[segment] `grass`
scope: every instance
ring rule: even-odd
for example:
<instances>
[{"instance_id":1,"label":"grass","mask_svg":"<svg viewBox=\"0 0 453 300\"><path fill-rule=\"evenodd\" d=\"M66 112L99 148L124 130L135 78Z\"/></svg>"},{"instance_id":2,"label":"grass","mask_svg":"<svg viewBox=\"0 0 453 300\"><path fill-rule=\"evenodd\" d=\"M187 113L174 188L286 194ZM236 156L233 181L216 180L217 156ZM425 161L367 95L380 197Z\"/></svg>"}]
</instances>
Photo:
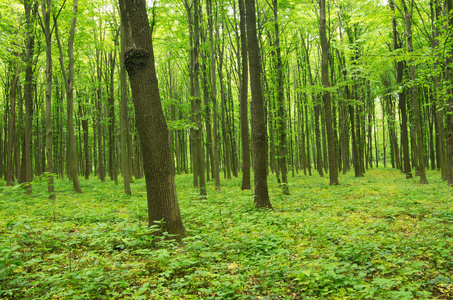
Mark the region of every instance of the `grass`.
<instances>
[{"instance_id":1,"label":"grass","mask_svg":"<svg viewBox=\"0 0 453 300\"><path fill-rule=\"evenodd\" d=\"M453 299L453 226L452 191L436 172L428 172L429 185L421 185L415 180L406 180L402 174L392 169L370 169L363 178L354 178L352 172L340 177L341 186L328 186L328 178L299 175L289 179L291 195L283 196L272 174L269 178L270 198L275 211L254 209L251 191L240 191L240 179L222 180L222 192L215 192L212 184L208 184L208 199L199 199L197 191L191 187L191 175L177 176L176 181L183 220L189 234L182 246L165 239L154 240L147 226L146 190L144 180L136 180L132 185L133 197L122 194L122 186L96 180L81 181L84 194L73 194L71 184L65 180L56 180L57 199L53 201L47 199L45 182L36 181L33 185L34 193L28 196L20 187L7 187L0 181L0 299Z\"/></svg>"}]
</instances>

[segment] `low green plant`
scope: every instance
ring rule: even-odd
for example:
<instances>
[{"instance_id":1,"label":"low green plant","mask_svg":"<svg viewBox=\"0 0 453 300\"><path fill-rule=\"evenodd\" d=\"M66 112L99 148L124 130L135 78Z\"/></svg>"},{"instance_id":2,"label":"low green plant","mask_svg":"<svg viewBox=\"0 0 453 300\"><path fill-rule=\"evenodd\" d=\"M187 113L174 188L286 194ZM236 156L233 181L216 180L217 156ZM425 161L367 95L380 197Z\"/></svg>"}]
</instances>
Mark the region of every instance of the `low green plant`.
<instances>
[{"instance_id":1,"label":"low green plant","mask_svg":"<svg viewBox=\"0 0 453 300\"><path fill-rule=\"evenodd\" d=\"M156 237L152 232L159 229L159 223L148 229L145 180L136 180L131 184L133 196L123 196L121 185L93 180L81 180L84 195L72 194L70 183L59 179L55 180L56 200L48 200L46 180L33 182L33 194L29 195L18 186L10 187L0 184L0 298L11 299L448 299L453 297L453 268L452 237L453 215L451 190L437 178L438 173L428 172L430 185L420 185L414 180L407 180L397 171L379 168L371 170L362 178L356 178L351 174L343 175L340 186L329 186L324 178L299 175L290 179L291 195L282 195L278 184L269 179L270 195L274 210L254 209L251 191L241 191L239 179L222 182L222 191L216 192L212 182L208 183L208 198L199 199L188 174L176 177L181 212L188 234L179 245L168 236Z\"/></svg>"}]
</instances>

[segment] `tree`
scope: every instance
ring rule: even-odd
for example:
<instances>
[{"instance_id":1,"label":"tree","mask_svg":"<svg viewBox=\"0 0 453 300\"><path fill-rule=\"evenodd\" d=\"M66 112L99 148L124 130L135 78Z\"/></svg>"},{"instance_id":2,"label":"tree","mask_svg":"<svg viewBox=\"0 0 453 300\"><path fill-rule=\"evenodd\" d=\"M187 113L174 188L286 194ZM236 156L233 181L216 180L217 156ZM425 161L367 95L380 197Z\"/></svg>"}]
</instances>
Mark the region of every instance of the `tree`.
<instances>
[{"instance_id":1,"label":"tree","mask_svg":"<svg viewBox=\"0 0 453 300\"><path fill-rule=\"evenodd\" d=\"M194 186L199 186L201 198L206 196L206 186L204 170L204 159L202 143L203 133L201 114L201 98L199 77L200 73L200 25L201 9L199 1L195 0L189 6L187 0L184 2L187 12L191 42L190 55L190 71L191 83L190 92L191 98L192 116L195 126L192 130L193 144L192 154L193 162L193 166ZM193 16L191 12L193 9Z\"/></svg>"},{"instance_id":2,"label":"tree","mask_svg":"<svg viewBox=\"0 0 453 300\"><path fill-rule=\"evenodd\" d=\"M68 151L67 155L68 159L68 174L73 183L74 191L77 193L82 193L80 182L78 176L78 157L77 153L74 129L73 103L74 101L74 43L75 29L77 20L78 4L78 0L73 0L73 13L74 15L71 21L68 43L68 57L69 61L68 66L68 70L66 73L66 68L64 63L63 50L58 29L57 17L54 15L55 32L60 55L60 65L63 76L66 93L67 106L67 110L68 146Z\"/></svg>"},{"instance_id":3,"label":"tree","mask_svg":"<svg viewBox=\"0 0 453 300\"><path fill-rule=\"evenodd\" d=\"M250 155L249 136L248 113L248 68L247 45L245 17L244 0L238 0L239 4L240 24L241 48L242 68L240 90L240 126L241 130L242 162L242 190L247 189L251 189L250 174Z\"/></svg>"},{"instance_id":4,"label":"tree","mask_svg":"<svg viewBox=\"0 0 453 300\"><path fill-rule=\"evenodd\" d=\"M406 92L403 86L398 92L398 105L400 109L401 115L401 141L403 153L403 173L406 174L406 178L408 179L412 178L409 153L409 148L408 135L407 124L406 101ZM396 18L394 17L392 21L393 37L393 50L396 51L401 48L401 46L398 40L398 36ZM401 60L397 62L397 83L398 85L402 84L404 73L404 62ZM394 11L394 1L390 1L389 4L392 11Z\"/></svg>"},{"instance_id":5,"label":"tree","mask_svg":"<svg viewBox=\"0 0 453 300\"><path fill-rule=\"evenodd\" d=\"M334 134L332 124L331 99L331 95L329 90L330 86L328 70L329 50L329 46L326 35L325 0L319 0L320 10L320 35L322 54L321 66L322 78L322 82L324 87L323 98L325 113L326 126L327 134L328 150L329 168L329 176L331 185L338 185L338 172L336 160L336 154Z\"/></svg>"},{"instance_id":6,"label":"tree","mask_svg":"<svg viewBox=\"0 0 453 300\"><path fill-rule=\"evenodd\" d=\"M52 150L53 146L52 123L52 50L52 32L50 26L50 17L52 5L52 0L41 0L42 18L42 25L45 37L46 45L46 101L45 99L46 107L45 115L46 117L46 145L45 149L46 161L46 170L49 174L48 183L48 191L50 199L55 199L54 186L54 179L51 174L53 171L53 159Z\"/></svg>"},{"instance_id":7,"label":"tree","mask_svg":"<svg viewBox=\"0 0 453 300\"><path fill-rule=\"evenodd\" d=\"M280 37L278 22L278 4L277 0L273 0L273 4L272 6L274 17L275 43L275 55L277 75L277 98L278 120L277 124L278 146L278 167L280 170L282 177L282 193L289 196L289 189L287 175L287 141L285 103L283 81L283 67L281 54Z\"/></svg>"},{"instance_id":8,"label":"tree","mask_svg":"<svg viewBox=\"0 0 453 300\"><path fill-rule=\"evenodd\" d=\"M446 104L447 111L446 115L446 145L447 161L446 165L447 171L447 182L449 186L453 186L453 157L452 159L453 151L453 116L452 118L453 110L453 90L452 86L453 80L453 53L451 42L448 42L449 48L446 56L445 69L445 80L447 81L446 85L448 86ZM448 30L451 31L453 27L453 18L452 14L453 8L453 0L446 0L445 3L446 13L448 17Z\"/></svg>"},{"instance_id":9,"label":"tree","mask_svg":"<svg viewBox=\"0 0 453 300\"><path fill-rule=\"evenodd\" d=\"M10 96L11 100L10 111L10 117L8 127L8 134L7 157L7 165L6 176L7 186L12 186L14 181L13 162L13 147L15 136L13 133L14 132L16 115L16 97L21 65L18 59L17 61L17 65L15 69L15 73L11 85Z\"/></svg>"},{"instance_id":10,"label":"tree","mask_svg":"<svg viewBox=\"0 0 453 300\"><path fill-rule=\"evenodd\" d=\"M25 77L24 96L26 113L25 116L25 131L23 145L22 160L20 182L23 183L27 183L27 193L31 193L31 182L33 177L32 168L32 135L33 113L33 99L34 87L33 80L34 74L33 66L35 42L34 30L33 25L35 14L37 7L37 3L33 1L25 0L24 4L26 24L26 37L25 60Z\"/></svg>"},{"instance_id":11,"label":"tree","mask_svg":"<svg viewBox=\"0 0 453 300\"><path fill-rule=\"evenodd\" d=\"M120 88L121 92L120 103L120 140L121 156L122 170L124 185L124 190L126 195L131 195L131 189L130 185L131 179L131 175L129 162L128 155L128 140L127 136L128 132L128 123L127 90L127 79L126 70L124 64L125 41L123 24L121 24L121 44L120 67Z\"/></svg>"},{"instance_id":12,"label":"tree","mask_svg":"<svg viewBox=\"0 0 453 300\"><path fill-rule=\"evenodd\" d=\"M211 147L213 162L212 166L213 168L213 175L215 183L215 188L218 192L220 189L219 158L217 133L218 134L217 107L217 101L216 68L216 49L215 45L216 39L214 39L214 30L212 4L212 0L206 0L206 8L208 16L209 33L210 47L210 61L211 83L211 95L213 115L213 147Z\"/></svg>"},{"instance_id":13,"label":"tree","mask_svg":"<svg viewBox=\"0 0 453 300\"><path fill-rule=\"evenodd\" d=\"M265 119L263 95L262 94L261 77L260 54L259 46L257 36L256 23L255 0L246 0L247 46L249 57L250 81L252 96L251 102L252 134L252 143L254 182L254 201L256 207L272 208L269 198L267 180L267 158L266 153L267 145Z\"/></svg>"},{"instance_id":14,"label":"tree","mask_svg":"<svg viewBox=\"0 0 453 300\"><path fill-rule=\"evenodd\" d=\"M421 125L420 116L420 109L419 104L418 89L416 81L416 74L414 58L409 60L409 71L411 82L411 101L413 109L413 117L415 122L416 136L416 143L415 147L417 158L419 170L420 178L420 183L424 184L428 183L426 176L425 168L425 164L422 129ZM407 45L409 54L413 54L413 44L412 21L414 2L414 0L410 0L410 4L408 8L404 0L402 0L402 4L404 12L404 14L396 4L394 5L397 7L405 21L406 29Z\"/></svg>"},{"instance_id":15,"label":"tree","mask_svg":"<svg viewBox=\"0 0 453 300\"><path fill-rule=\"evenodd\" d=\"M171 158L168 129L163 113L155 67L152 35L147 13L145 0L119 0L121 19L123 25L125 42L124 64L128 73L136 115L136 120L142 152L147 190L148 206L148 215L149 227L162 220L162 230L182 238L185 232L179 209L174 178L174 170Z\"/></svg>"}]
</instances>

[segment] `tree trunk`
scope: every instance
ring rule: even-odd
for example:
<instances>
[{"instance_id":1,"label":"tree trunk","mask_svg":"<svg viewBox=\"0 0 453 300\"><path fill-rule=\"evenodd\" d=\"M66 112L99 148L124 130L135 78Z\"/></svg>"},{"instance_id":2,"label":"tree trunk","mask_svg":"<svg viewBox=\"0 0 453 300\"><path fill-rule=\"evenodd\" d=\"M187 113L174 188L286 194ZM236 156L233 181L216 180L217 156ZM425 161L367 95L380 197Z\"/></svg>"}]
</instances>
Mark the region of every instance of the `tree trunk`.
<instances>
[{"instance_id":1,"label":"tree trunk","mask_svg":"<svg viewBox=\"0 0 453 300\"><path fill-rule=\"evenodd\" d=\"M110 72L109 83L108 110L108 116L109 120L108 125L109 152L109 171L110 179L117 183L118 183L117 169L116 160L116 153L115 124L115 114L114 87L115 85L114 80L116 60L118 42L118 38L119 32L117 32L114 42L114 51L109 53Z\"/></svg>"},{"instance_id":2,"label":"tree trunk","mask_svg":"<svg viewBox=\"0 0 453 300\"><path fill-rule=\"evenodd\" d=\"M252 95L251 104L252 125L253 161L253 166L255 186L254 191L254 201L256 207L272 208L269 197L267 181L267 162L266 151L267 145L264 106L264 102L262 92L261 79L260 52L258 43L256 25L255 0L246 0L246 14L247 36L247 41L249 58L250 78L250 82Z\"/></svg>"},{"instance_id":3,"label":"tree trunk","mask_svg":"<svg viewBox=\"0 0 453 300\"><path fill-rule=\"evenodd\" d=\"M411 85L411 99L413 110L413 116L415 125L416 147L418 156L417 158L419 169L420 179L420 183L424 184L428 183L426 176L425 167L424 151L423 142L423 136L420 118L420 113L419 100L416 81L415 66L413 59L409 59L409 71L412 84ZM414 0L411 0L409 10L404 0L402 0L402 4L404 9L404 17L406 25L407 45L409 53L413 53L412 30L412 13L414 4Z\"/></svg>"},{"instance_id":4,"label":"tree trunk","mask_svg":"<svg viewBox=\"0 0 453 300\"><path fill-rule=\"evenodd\" d=\"M83 159L84 163L82 169L83 169L85 179L88 180L90 175L91 167L90 163L89 146L89 134L88 119L86 113L86 106L81 104L79 104L79 115L80 115L83 134L83 143L79 143L84 145L83 146L83 152L84 156Z\"/></svg>"},{"instance_id":5,"label":"tree trunk","mask_svg":"<svg viewBox=\"0 0 453 300\"><path fill-rule=\"evenodd\" d=\"M31 193L31 183L33 178L32 169L32 136L33 114L33 68L32 68L34 52L34 47L35 39L33 33L32 23L37 7L37 3L30 1L24 1L24 6L26 18L26 33L25 66L25 84L24 89L25 111L25 122L24 145L22 153L22 167L21 165L22 172L21 183L27 183L26 187L27 193ZM34 8L31 7L33 4Z\"/></svg>"},{"instance_id":6,"label":"tree trunk","mask_svg":"<svg viewBox=\"0 0 453 300\"><path fill-rule=\"evenodd\" d=\"M250 162L249 128L248 121L248 68L247 45L244 0L238 0L239 4L240 23L241 45L242 71L240 90L240 121L241 135L242 157L242 190L251 189L251 182L250 173L251 169Z\"/></svg>"},{"instance_id":7,"label":"tree trunk","mask_svg":"<svg viewBox=\"0 0 453 300\"><path fill-rule=\"evenodd\" d=\"M335 139L332 124L331 99L331 95L328 89L330 86L328 70L329 49L329 45L327 39L326 33L325 4L325 0L319 0L320 8L320 36L322 52L321 68L322 74L322 82L325 89L326 89L323 94L323 100L324 104L326 125L328 150L329 170L330 185L338 185L338 174L336 154L335 147Z\"/></svg>"},{"instance_id":8,"label":"tree trunk","mask_svg":"<svg viewBox=\"0 0 453 300\"><path fill-rule=\"evenodd\" d=\"M55 199L54 186L54 176L50 173L53 173L53 157L52 153L53 149L52 116L52 106L51 102L52 98L52 51L51 44L52 42L51 37L52 35L50 27L51 0L42 0L41 3L44 29L43 27L46 43L46 98L45 102L46 107L45 111L46 121L46 142L45 151L46 165L45 169L48 174L48 191L50 199Z\"/></svg>"},{"instance_id":9,"label":"tree trunk","mask_svg":"<svg viewBox=\"0 0 453 300\"><path fill-rule=\"evenodd\" d=\"M322 156L321 139L321 135L319 125L320 108L319 99L317 95L310 94L312 98L314 109L314 128L315 136L316 158L315 164L318 172L321 177L325 176L324 175L322 164ZM308 76L310 84L312 87L314 84L309 57L309 40L307 37L307 44L305 44L305 40L306 39L302 38L303 46L305 50L306 54L305 56L306 60ZM306 144L309 150L309 143ZM306 107L306 116L308 113ZM308 118L306 118L306 122L308 122ZM309 135L307 135L307 139L309 139Z\"/></svg>"},{"instance_id":10,"label":"tree trunk","mask_svg":"<svg viewBox=\"0 0 453 300\"><path fill-rule=\"evenodd\" d=\"M13 154L13 149L14 145L17 141L16 140L16 136L14 132L16 120L16 98L18 86L19 77L20 73L20 64L19 62L16 68L14 76L11 85L10 96L11 100L10 115L8 127L8 135L7 158L7 167L6 176L7 186L12 186L14 181Z\"/></svg>"},{"instance_id":11,"label":"tree trunk","mask_svg":"<svg viewBox=\"0 0 453 300\"><path fill-rule=\"evenodd\" d=\"M124 27L126 50L124 54L124 64L129 76L136 116L136 120L141 142L147 190L149 226L158 225L162 226L162 230L175 235L180 239L186 234L182 221L176 194L176 190L174 178L174 169L172 165L167 124L163 113L155 67L151 30L148 19L145 0L130 1L120 0L121 21Z\"/></svg>"},{"instance_id":12,"label":"tree trunk","mask_svg":"<svg viewBox=\"0 0 453 300\"><path fill-rule=\"evenodd\" d=\"M215 190L220 191L219 159L218 148L218 137L217 139L218 132L217 109L217 99L216 70L216 51L214 35L214 27L212 15L212 0L207 0L206 3L209 30L210 50L210 63L211 85L211 96L213 116L213 130L212 134L213 138L213 143L212 154L213 158L212 171L215 183Z\"/></svg>"},{"instance_id":13,"label":"tree trunk","mask_svg":"<svg viewBox=\"0 0 453 300\"><path fill-rule=\"evenodd\" d=\"M73 183L74 190L77 194L82 192L78 176L78 161L74 129L73 102L74 64L74 53L73 48L74 42L75 28L77 19L78 5L78 0L74 0L73 5L73 13L74 15L71 21L70 33L68 43L68 55L69 61L67 74L65 68L63 55L63 51L59 36L57 21L54 15L55 30L60 56L60 63L65 83L67 102L67 119L68 151L67 155L68 159L68 174Z\"/></svg>"},{"instance_id":14,"label":"tree trunk","mask_svg":"<svg viewBox=\"0 0 453 300\"><path fill-rule=\"evenodd\" d=\"M409 146L407 124L406 99L406 93L403 87L398 93L398 99L399 97L398 105L400 109L401 117L401 143L403 155L403 173L406 174L406 178L408 179L412 178L409 151ZM401 48L398 39L397 27L396 18L392 18L393 38L393 42L394 52ZM404 63L401 61L397 61L397 80L396 82L399 87L402 84L404 72ZM390 1L389 4L392 11L394 11L394 5L393 1Z\"/></svg>"},{"instance_id":15,"label":"tree trunk","mask_svg":"<svg viewBox=\"0 0 453 300\"><path fill-rule=\"evenodd\" d=\"M287 144L286 121L285 105L283 81L283 67L282 63L280 41L278 21L278 5L277 0L273 0L274 25L275 35L275 48L277 76L277 93L278 125L277 129L278 141L278 152L279 168L281 173L282 183L282 191L284 195L289 195L289 189L287 175Z\"/></svg>"},{"instance_id":16,"label":"tree trunk","mask_svg":"<svg viewBox=\"0 0 453 300\"><path fill-rule=\"evenodd\" d=\"M447 171L447 184L452 187L453 183L453 127L453 116L452 118L453 110L453 100L451 84L453 83L453 51L450 46L446 56L445 73L445 78L448 83L449 87L447 92L446 107L446 148L446 153L447 161L446 165ZM453 8L453 0L446 0L446 15L449 15L448 26L450 31L453 27L453 18L451 15Z\"/></svg>"},{"instance_id":17,"label":"tree trunk","mask_svg":"<svg viewBox=\"0 0 453 300\"><path fill-rule=\"evenodd\" d=\"M120 72L120 88L121 92L120 101L120 142L122 171L124 186L124 191L126 195L131 195L131 170L130 161L129 157L133 155L129 150L128 127L129 129L128 114L127 84L127 76L125 67L124 62L124 54L126 50L125 39L124 25L121 23L120 27L121 33L121 37Z\"/></svg>"}]
</instances>

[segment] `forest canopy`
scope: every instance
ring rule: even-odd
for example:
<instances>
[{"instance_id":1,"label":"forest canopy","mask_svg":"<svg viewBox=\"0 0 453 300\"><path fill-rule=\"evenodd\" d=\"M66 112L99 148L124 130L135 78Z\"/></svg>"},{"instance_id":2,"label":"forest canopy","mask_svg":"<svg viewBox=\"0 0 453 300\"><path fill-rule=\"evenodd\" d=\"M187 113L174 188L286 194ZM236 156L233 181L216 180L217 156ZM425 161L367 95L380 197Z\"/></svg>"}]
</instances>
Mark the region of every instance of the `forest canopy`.
<instances>
[{"instance_id":1,"label":"forest canopy","mask_svg":"<svg viewBox=\"0 0 453 300\"><path fill-rule=\"evenodd\" d=\"M353 168L357 176L362 176L368 167L381 164L400 169L409 177L420 174L424 183L424 168L439 169L441 178L451 183L451 32L450 1L325 1L326 69L322 71L322 42L320 38L320 1L263 1L256 1L256 20L260 62L261 88L264 100L268 169L287 185L286 172L310 171L313 167L322 177L334 161L341 173ZM114 181L125 167L119 163L127 158L130 173L137 178L142 176L141 155L128 85L121 86L121 41L119 7L115 1L83 1L77 3L50 1L8 1L0 5L1 25L0 37L1 97L1 176L9 182L31 182L33 177L47 172L62 176L76 173L88 177L93 174L104 180L107 173ZM242 50L248 46L241 43L240 8L237 1L208 1L204 2L176 1L147 1L147 7L152 34L160 96L170 133L174 164L176 173L198 170L197 154L200 150L206 181L218 177L217 173L223 171L225 177L237 176L244 164L243 136L250 133L250 116L242 123L245 114L251 115L246 106L241 108L241 94L250 101L250 89L243 89L244 57ZM126 104L124 115L119 110L123 97ZM332 138L332 154L328 154L328 137ZM74 94L68 103L65 91ZM194 181L198 181L201 172L195 171ZM329 102L332 107L327 115L325 109ZM331 98L327 103L323 99L326 94ZM323 83L323 71L329 86ZM121 131L126 134L120 142ZM78 165L70 168L73 160ZM197 148L197 139L203 144ZM120 125L122 116L126 123ZM78 159L68 159L69 154Z\"/></svg>"}]
</instances>

